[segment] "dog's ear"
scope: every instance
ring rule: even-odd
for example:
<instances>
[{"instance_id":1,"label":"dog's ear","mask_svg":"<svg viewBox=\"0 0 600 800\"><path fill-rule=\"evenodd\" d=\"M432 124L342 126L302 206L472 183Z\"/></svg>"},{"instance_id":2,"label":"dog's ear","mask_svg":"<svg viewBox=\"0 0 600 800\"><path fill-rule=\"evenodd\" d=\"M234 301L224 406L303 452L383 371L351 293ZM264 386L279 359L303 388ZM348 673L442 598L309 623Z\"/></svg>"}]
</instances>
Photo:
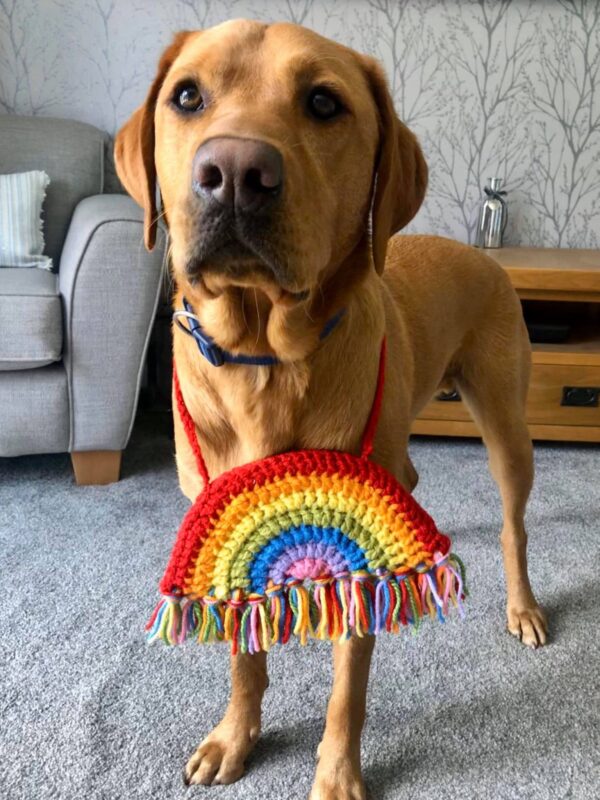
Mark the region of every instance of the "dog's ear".
<instances>
[{"instance_id":1,"label":"dog's ear","mask_svg":"<svg viewBox=\"0 0 600 800\"><path fill-rule=\"evenodd\" d=\"M362 56L362 62L378 113L379 123L379 145L375 168L372 208L372 248L375 267L379 275L384 271L388 239L411 221L420 207L426 192L428 172L427 165L416 137L399 119L396 114L384 71L375 59Z\"/></svg>"},{"instance_id":2,"label":"dog's ear","mask_svg":"<svg viewBox=\"0 0 600 800\"><path fill-rule=\"evenodd\" d=\"M163 53L159 62L157 73L143 105L138 108L118 132L115 139L114 156L118 176L127 191L144 210L144 242L148 250L153 249L155 243L157 223L156 192L156 173L154 153L155 143L154 116L156 101L164 80L169 70L191 32L182 31L176 34L171 44Z\"/></svg>"}]
</instances>

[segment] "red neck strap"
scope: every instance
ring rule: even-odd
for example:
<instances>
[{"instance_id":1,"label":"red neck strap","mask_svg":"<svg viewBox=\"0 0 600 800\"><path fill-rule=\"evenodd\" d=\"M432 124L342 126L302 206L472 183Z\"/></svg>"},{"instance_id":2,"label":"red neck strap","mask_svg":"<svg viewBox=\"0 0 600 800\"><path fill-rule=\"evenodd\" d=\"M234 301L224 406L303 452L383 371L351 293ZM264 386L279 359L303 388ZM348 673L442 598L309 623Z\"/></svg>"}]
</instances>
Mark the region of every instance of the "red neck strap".
<instances>
[{"instance_id":1,"label":"red neck strap","mask_svg":"<svg viewBox=\"0 0 600 800\"><path fill-rule=\"evenodd\" d=\"M385 336L381 345L376 389L371 410L361 440L361 457L369 458L373 451L373 442L380 416L385 380L386 350L386 341ZM205 485L209 483L210 479L198 439L194 422L185 403L178 378L175 361L173 361L173 381L176 404L187 437L194 454L199 473Z\"/></svg>"},{"instance_id":2,"label":"red neck strap","mask_svg":"<svg viewBox=\"0 0 600 800\"><path fill-rule=\"evenodd\" d=\"M209 483L209 475L202 453L197 436L195 424L186 406L181 390L176 368L175 360L173 360L173 381L175 398L180 417L188 439L194 454L199 473L205 485Z\"/></svg>"},{"instance_id":3,"label":"red neck strap","mask_svg":"<svg viewBox=\"0 0 600 800\"><path fill-rule=\"evenodd\" d=\"M361 441L361 457L365 458L369 458L373 451L373 442L376 432L380 416L382 403L385 380L386 354L387 345L385 336L384 335L380 350L378 374L375 394L367 423L364 430Z\"/></svg>"}]
</instances>

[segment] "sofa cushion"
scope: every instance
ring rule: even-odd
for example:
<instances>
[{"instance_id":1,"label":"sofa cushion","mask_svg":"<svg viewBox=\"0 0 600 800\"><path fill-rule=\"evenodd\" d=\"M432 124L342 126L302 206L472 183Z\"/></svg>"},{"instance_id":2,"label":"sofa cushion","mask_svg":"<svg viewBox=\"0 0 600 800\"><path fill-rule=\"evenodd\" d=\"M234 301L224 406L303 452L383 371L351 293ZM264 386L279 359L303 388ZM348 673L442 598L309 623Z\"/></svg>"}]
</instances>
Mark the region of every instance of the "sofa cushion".
<instances>
[{"instance_id":1,"label":"sofa cushion","mask_svg":"<svg viewBox=\"0 0 600 800\"><path fill-rule=\"evenodd\" d=\"M7 268L0 268L0 370L20 370L40 367L61 359L62 341L62 321L61 302L58 290L58 276L48 271L35 268Z\"/></svg>"},{"instance_id":2,"label":"sofa cushion","mask_svg":"<svg viewBox=\"0 0 600 800\"><path fill-rule=\"evenodd\" d=\"M66 373L62 362L39 369L16 372L0 372L0 407L1 411L0 434L0 457L8 457L41 453L64 452L68 450L70 422L68 385Z\"/></svg>"},{"instance_id":3,"label":"sofa cushion","mask_svg":"<svg viewBox=\"0 0 600 800\"><path fill-rule=\"evenodd\" d=\"M84 198L103 192L104 166L104 149L107 135L91 125L75 121L36 116L31 117L9 114L0 114L0 173L24 172L30 170L44 170L50 178L44 210L45 252L57 266L71 217L77 204Z\"/></svg>"}]
</instances>

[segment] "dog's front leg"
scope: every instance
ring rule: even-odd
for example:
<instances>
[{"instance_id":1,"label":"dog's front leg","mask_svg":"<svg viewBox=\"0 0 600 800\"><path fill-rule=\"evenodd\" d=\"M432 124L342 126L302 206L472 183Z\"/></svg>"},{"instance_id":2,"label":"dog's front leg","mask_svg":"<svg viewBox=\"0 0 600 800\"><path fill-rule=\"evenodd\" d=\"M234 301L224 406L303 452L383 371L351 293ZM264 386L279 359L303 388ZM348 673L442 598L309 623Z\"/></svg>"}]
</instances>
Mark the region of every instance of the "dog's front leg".
<instances>
[{"instance_id":1,"label":"dog's front leg","mask_svg":"<svg viewBox=\"0 0 600 800\"><path fill-rule=\"evenodd\" d=\"M334 673L333 689L328 706L325 731L318 752L319 761L310 800L365 800L366 793L361 771L360 758L360 740L366 712L366 696L371 658L375 640L373 636L359 637L353 636L349 641L333 645Z\"/></svg>"},{"instance_id":2,"label":"dog's front leg","mask_svg":"<svg viewBox=\"0 0 600 800\"><path fill-rule=\"evenodd\" d=\"M185 781L189 784L217 785L233 783L241 777L244 771L244 762L259 737L261 722L261 708L262 698L268 684L266 653L262 652L254 655L240 654L231 657L231 678L232 682L230 702L222 720L204 740L190 759L185 768Z\"/></svg>"}]
</instances>

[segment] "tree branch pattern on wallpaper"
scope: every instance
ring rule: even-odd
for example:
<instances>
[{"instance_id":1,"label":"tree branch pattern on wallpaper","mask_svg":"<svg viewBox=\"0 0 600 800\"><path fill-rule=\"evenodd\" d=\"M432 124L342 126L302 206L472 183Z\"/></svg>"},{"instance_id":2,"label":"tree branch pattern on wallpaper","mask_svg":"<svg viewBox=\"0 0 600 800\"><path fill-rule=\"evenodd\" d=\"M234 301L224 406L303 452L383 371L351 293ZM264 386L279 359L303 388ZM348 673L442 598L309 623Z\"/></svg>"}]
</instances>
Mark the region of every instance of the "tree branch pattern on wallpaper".
<instances>
[{"instance_id":1,"label":"tree branch pattern on wallpaper","mask_svg":"<svg viewBox=\"0 0 600 800\"><path fill-rule=\"evenodd\" d=\"M580 241L598 242L600 225L600 2L558 0L564 15L553 17L550 24L550 36L541 42L540 59L533 77L528 80L530 103L537 111L530 148L531 170L530 202L537 213L528 223L538 226L526 229L529 236L536 239L551 237L559 246L574 247Z\"/></svg>"},{"instance_id":2,"label":"tree branch pattern on wallpaper","mask_svg":"<svg viewBox=\"0 0 600 800\"><path fill-rule=\"evenodd\" d=\"M380 59L385 66L398 113L421 139L430 167L430 187L423 208L410 227L412 231L437 233L472 242L483 183L494 174L504 179L509 193L508 243L539 246L600 247L600 3L596 0L170 0L161 4L153 0L0 0L0 108L1 112L63 116L84 120L113 133L144 97L160 53L177 29L206 27L232 17L294 21Z\"/></svg>"}]
</instances>

